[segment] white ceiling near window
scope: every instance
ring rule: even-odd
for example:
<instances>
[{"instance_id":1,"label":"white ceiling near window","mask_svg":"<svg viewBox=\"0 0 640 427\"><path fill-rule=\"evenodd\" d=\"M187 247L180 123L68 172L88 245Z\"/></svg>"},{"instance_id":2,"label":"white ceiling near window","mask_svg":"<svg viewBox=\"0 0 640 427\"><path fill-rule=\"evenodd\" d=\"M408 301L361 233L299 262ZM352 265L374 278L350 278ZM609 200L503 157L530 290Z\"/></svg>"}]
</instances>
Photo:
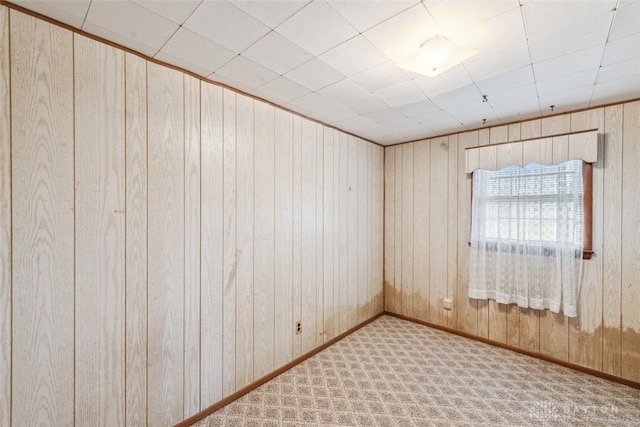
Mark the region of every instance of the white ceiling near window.
<instances>
[{"instance_id":1,"label":"white ceiling near window","mask_svg":"<svg viewBox=\"0 0 640 427\"><path fill-rule=\"evenodd\" d=\"M626 100L640 98L640 0L268 0L12 0L16 4L144 54L175 65L348 132L385 145ZM394 67L394 61L437 34L461 46L478 50L478 54L437 77L422 76Z\"/></svg>"}]
</instances>

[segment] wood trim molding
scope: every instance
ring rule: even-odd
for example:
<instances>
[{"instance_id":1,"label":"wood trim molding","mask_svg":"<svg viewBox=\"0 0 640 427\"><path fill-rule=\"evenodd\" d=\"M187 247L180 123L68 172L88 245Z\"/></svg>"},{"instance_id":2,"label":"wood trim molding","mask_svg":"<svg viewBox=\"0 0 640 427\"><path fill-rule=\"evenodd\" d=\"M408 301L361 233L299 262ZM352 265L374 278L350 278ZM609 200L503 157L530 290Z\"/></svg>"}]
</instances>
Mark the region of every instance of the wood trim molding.
<instances>
[{"instance_id":1,"label":"wood trim molding","mask_svg":"<svg viewBox=\"0 0 640 427\"><path fill-rule=\"evenodd\" d=\"M196 414L178 423L175 427L187 427L201 420L234 401L297 365L337 342L361 328L372 322L386 313L380 312L369 319L344 332L323 344L297 358L228 396L208 407Z\"/></svg>"},{"instance_id":2,"label":"wood trim molding","mask_svg":"<svg viewBox=\"0 0 640 427\"><path fill-rule=\"evenodd\" d=\"M410 317L386 311L383 314L429 327L481 342L512 351L552 363L584 373L597 377L628 386L640 390L640 383L616 376L551 357L495 341L443 326L424 321Z\"/></svg>"}]
</instances>

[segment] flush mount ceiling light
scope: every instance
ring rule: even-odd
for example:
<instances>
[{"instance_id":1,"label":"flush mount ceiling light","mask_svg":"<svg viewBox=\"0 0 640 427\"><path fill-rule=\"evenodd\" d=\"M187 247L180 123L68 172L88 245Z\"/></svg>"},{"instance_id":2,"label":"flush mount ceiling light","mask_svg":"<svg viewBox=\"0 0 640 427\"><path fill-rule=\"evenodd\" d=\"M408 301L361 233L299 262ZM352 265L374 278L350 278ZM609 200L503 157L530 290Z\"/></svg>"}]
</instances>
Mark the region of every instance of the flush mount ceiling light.
<instances>
[{"instance_id":1,"label":"flush mount ceiling light","mask_svg":"<svg viewBox=\"0 0 640 427\"><path fill-rule=\"evenodd\" d=\"M396 62L396 66L403 69L427 76L433 77L451 68L479 52L461 47L453 43L446 38L441 36L436 36L421 44L418 50L409 56L400 59Z\"/></svg>"}]
</instances>

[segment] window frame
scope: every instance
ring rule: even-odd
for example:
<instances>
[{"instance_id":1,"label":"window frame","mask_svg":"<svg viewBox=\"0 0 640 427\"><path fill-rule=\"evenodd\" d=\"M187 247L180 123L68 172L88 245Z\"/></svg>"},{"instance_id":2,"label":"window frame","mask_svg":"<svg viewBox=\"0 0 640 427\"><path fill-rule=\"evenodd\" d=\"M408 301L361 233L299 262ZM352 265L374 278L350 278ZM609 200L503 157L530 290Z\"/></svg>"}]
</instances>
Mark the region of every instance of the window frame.
<instances>
[{"instance_id":1,"label":"window frame","mask_svg":"<svg viewBox=\"0 0 640 427\"><path fill-rule=\"evenodd\" d=\"M583 162L583 174L584 196L583 200L584 216L584 224L583 247L582 260L590 260L594 254L592 246L592 221L593 199L593 163ZM473 184L473 171L471 174L471 189L470 206L473 206L473 197L474 193ZM471 217L473 214L472 209L470 209L470 227L472 219ZM471 243L469 240L468 244L470 247ZM471 233L471 227L468 232Z\"/></svg>"}]
</instances>

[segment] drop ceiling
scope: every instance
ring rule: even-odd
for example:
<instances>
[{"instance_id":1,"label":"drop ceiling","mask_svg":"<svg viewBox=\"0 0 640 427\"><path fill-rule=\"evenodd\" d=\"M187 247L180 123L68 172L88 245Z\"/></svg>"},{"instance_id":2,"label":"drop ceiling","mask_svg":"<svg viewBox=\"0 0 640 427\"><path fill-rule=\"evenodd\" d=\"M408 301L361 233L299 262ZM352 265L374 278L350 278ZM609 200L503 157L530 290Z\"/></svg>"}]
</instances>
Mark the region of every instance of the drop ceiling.
<instances>
[{"instance_id":1,"label":"drop ceiling","mask_svg":"<svg viewBox=\"0 0 640 427\"><path fill-rule=\"evenodd\" d=\"M640 98L640 0L504 0L494 1L424 0L261 0L202 0L12 0L16 4L154 58L167 62L361 137L385 145L627 100ZM438 76L429 78L394 67L394 61L437 34L461 46L477 50L478 54Z\"/></svg>"}]
</instances>

